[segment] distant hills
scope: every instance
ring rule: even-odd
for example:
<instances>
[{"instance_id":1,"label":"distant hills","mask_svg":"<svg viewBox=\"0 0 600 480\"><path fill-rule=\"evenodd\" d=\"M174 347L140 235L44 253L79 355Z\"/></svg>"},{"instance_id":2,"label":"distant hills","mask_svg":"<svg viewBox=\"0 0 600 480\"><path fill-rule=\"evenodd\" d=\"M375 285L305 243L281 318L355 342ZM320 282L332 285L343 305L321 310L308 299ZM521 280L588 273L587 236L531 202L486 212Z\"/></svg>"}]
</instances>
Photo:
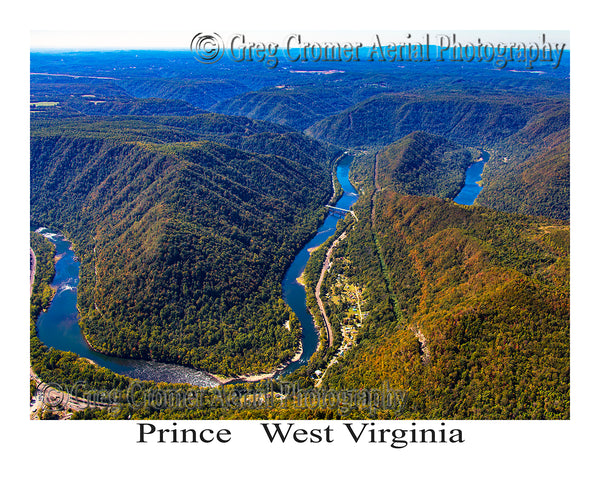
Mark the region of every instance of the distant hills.
<instances>
[{"instance_id":1,"label":"distant hills","mask_svg":"<svg viewBox=\"0 0 600 480\"><path fill-rule=\"evenodd\" d=\"M316 124L306 131L317 139L345 146L360 147L375 145L382 146L393 142L417 130L439 135L469 145L490 145L515 133L526 125L533 112L533 100L529 99L490 95L450 95L441 93L425 95L421 93L413 94L392 93L376 96Z\"/></svg>"}]
</instances>

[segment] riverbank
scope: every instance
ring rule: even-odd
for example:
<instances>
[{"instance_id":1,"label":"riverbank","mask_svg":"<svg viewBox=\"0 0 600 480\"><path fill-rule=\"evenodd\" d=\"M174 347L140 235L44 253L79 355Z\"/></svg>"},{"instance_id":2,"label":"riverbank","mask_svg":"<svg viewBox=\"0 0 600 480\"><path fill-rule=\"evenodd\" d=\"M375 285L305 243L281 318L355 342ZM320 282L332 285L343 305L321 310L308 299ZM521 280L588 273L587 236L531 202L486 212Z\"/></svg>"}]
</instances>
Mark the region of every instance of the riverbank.
<instances>
[{"instance_id":1,"label":"riverbank","mask_svg":"<svg viewBox=\"0 0 600 480\"><path fill-rule=\"evenodd\" d=\"M305 270L303 270L300 276L296 278L297 283L301 285L305 288L306 288L305 274ZM308 248L307 251L310 255L320 247L311 247L313 248Z\"/></svg>"},{"instance_id":2,"label":"riverbank","mask_svg":"<svg viewBox=\"0 0 600 480\"><path fill-rule=\"evenodd\" d=\"M248 374L235 377L225 377L215 374L205 372L218 382L219 384L224 385L231 383L236 383L240 382L249 383L258 382L264 380L271 379L286 368L289 364L296 362L301 358L303 351L302 343L301 342L299 348L291 359L281 364L276 368L269 372L261 374Z\"/></svg>"}]
</instances>

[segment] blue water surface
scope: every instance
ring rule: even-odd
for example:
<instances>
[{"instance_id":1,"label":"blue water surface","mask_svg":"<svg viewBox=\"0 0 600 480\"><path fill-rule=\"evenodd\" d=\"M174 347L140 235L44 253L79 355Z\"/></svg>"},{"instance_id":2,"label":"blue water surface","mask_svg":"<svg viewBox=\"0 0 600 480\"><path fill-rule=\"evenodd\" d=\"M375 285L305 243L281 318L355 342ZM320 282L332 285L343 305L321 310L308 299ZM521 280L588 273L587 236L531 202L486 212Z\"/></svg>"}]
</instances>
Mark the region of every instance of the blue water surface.
<instances>
[{"instance_id":1,"label":"blue water surface","mask_svg":"<svg viewBox=\"0 0 600 480\"><path fill-rule=\"evenodd\" d=\"M480 193L483 187L478 184L481 180L483 169L485 164L489 158L489 154L487 152L483 152L482 158L483 159L469 166L466 173L465 185L459 193L454 199L454 202L464 205L473 205L476 199Z\"/></svg>"}]
</instances>

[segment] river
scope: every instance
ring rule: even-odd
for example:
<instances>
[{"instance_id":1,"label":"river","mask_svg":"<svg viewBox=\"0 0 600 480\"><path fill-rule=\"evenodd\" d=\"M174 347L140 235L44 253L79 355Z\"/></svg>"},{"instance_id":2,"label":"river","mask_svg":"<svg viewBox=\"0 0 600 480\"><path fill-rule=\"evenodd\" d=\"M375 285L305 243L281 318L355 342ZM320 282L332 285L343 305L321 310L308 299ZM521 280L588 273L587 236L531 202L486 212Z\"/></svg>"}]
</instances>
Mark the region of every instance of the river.
<instances>
[{"instance_id":1,"label":"river","mask_svg":"<svg viewBox=\"0 0 600 480\"><path fill-rule=\"evenodd\" d=\"M45 345L61 350L75 353L117 373L141 380L151 380L175 383L182 382L205 387L219 384L212 376L192 368L152 361L119 358L106 355L93 351L86 342L79 325L79 314L77 308L77 289L79 282L80 263L74 254L71 243L61 234L45 228L36 230L55 245L58 259L55 266L56 272L52 285L56 293L47 311L40 314L37 323L38 336ZM312 318L306 307L306 293L304 287L298 283L297 279L303 272L309 257L308 250L323 244L335 231L339 217L329 214L315 235L297 255L285 274L282 285L284 299L297 315L301 323L303 331L302 341L303 353L299 360L288 365L279 375L291 372L307 362L317 348L319 337ZM358 194L349 180L349 170L352 157L346 156L337 165L336 174L345 192L335 205L348 210L358 199Z\"/></svg>"},{"instance_id":2,"label":"river","mask_svg":"<svg viewBox=\"0 0 600 480\"><path fill-rule=\"evenodd\" d=\"M319 341L319 333L307 308L306 301L306 290L297 280L301 275L305 268L310 255L309 250L318 247L335 233L339 216L329 214L315 235L297 255L285 275L282 283L283 295L284 300L292 309L299 319L302 327L302 343L303 351L300 359L288 365L279 376L292 372L301 366L306 364L317 348ZM349 180L349 171L352 157L347 154L338 164L336 168L336 175L342 187L344 193L335 206L347 210L358 200L358 193Z\"/></svg>"},{"instance_id":3,"label":"river","mask_svg":"<svg viewBox=\"0 0 600 480\"><path fill-rule=\"evenodd\" d=\"M482 155L481 160L470 165L466 172L465 184L459 193L454 199L454 202L463 205L473 205L482 188L479 184L481 180L483 169L485 164L489 159L490 156L488 152L482 150Z\"/></svg>"}]
</instances>

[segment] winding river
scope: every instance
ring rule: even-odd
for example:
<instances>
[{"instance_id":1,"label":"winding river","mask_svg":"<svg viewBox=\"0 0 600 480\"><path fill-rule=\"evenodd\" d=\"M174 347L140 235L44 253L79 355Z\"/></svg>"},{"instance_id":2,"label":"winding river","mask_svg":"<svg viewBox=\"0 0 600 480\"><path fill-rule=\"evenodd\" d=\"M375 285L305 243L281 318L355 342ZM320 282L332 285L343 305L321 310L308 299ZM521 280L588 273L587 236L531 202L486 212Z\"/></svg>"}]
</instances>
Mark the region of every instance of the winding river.
<instances>
[{"instance_id":1,"label":"winding river","mask_svg":"<svg viewBox=\"0 0 600 480\"><path fill-rule=\"evenodd\" d=\"M297 255L285 275L282 283L283 297L286 303L290 306L301 322L302 330L302 355L298 361L289 364L278 376L293 372L302 365L306 364L317 348L319 341L319 335L312 317L307 308L306 301L306 290L297 280L302 274L308 261L311 250L320 246L335 232L339 218L337 215L329 214L315 235ZM358 200L358 193L349 180L349 172L352 156L347 155L337 164L336 175L342 187L344 193L335 206L347 210Z\"/></svg>"},{"instance_id":2,"label":"winding river","mask_svg":"<svg viewBox=\"0 0 600 480\"><path fill-rule=\"evenodd\" d=\"M56 272L52 285L56 293L47 311L38 316L37 326L39 338L45 345L61 350L75 353L117 373L141 380L150 380L176 383L183 382L205 387L218 385L218 381L207 373L186 367L145 360L126 359L109 356L93 351L86 342L79 325L79 314L77 308L77 292L80 263L74 254L71 243L61 234L45 228L36 230L55 245L58 260L55 266ZM297 280L303 272L309 257L309 249L317 247L327 240L335 231L339 217L329 214L315 235L297 255L285 274L282 285L284 299L297 315L301 323L303 331L302 343L303 351L301 358L295 362L289 364L278 376L289 373L307 362L317 348L319 337L312 318L306 307L306 293L304 288ZM340 208L349 209L359 197L349 180L349 169L353 157L347 155L337 165L336 174L345 192L335 205Z\"/></svg>"}]
</instances>

